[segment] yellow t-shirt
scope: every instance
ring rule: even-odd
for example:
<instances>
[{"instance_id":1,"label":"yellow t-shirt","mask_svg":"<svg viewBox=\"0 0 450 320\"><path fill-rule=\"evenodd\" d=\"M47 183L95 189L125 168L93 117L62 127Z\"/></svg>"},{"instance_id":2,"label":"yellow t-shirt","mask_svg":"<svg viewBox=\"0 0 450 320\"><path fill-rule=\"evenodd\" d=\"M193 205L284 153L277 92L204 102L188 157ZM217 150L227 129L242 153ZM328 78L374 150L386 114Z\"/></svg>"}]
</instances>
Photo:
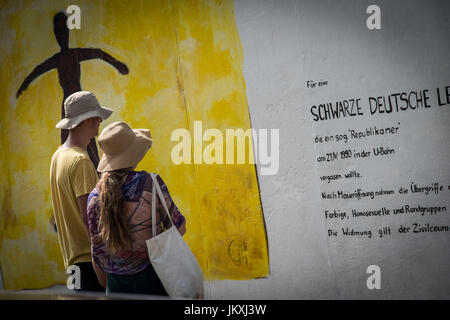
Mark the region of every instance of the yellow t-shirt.
<instances>
[{"instance_id":1,"label":"yellow t-shirt","mask_svg":"<svg viewBox=\"0 0 450 320\"><path fill-rule=\"evenodd\" d=\"M93 190L97 182L98 178L95 168L88 155L86 150L78 147L74 147L68 148L60 146L54 154L52 158L50 170L50 185L52 201L58 236L59 241L64 261L65 268L76 263L87 262L91 262L91 251L90 240L78 206L77 198L83 195L88 194Z\"/></svg>"}]
</instances>

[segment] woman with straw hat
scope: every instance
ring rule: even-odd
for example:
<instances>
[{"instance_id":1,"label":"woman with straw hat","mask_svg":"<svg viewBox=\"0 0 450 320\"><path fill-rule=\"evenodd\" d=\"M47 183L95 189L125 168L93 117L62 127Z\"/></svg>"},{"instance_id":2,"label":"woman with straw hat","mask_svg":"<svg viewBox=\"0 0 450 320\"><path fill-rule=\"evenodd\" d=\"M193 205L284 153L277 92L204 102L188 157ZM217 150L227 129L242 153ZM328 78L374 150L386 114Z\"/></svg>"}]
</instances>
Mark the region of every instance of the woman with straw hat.
<instances>
[{"instance_id":1,"label":"woman with straw hat","mask_svg":"<svg viewBox=\"0 0 450 320\"><path fill-rule=\"evenodd\" d=\"M150 131L145 129L131 129L126 122L114 122L104 128L98 139L99 145L103 152L97 171L102 173L100 180L88 197L88 219L93 265L100 282L106 286L107 293L112 292L137 293L160 295L168 295L149 261L146 240L152 238L152 223L156 224L156 235L170 227L170 220L157 197L156 204L157 212L155 221L151 220L152 197L152 179L149 173L145 171L134 171L135 167L144 157L152 145ZM167 187L160 176L155 175L162 191L173 222L181 234L185 233L185 219L172 200Z\"/></svg>"}]
</instances>

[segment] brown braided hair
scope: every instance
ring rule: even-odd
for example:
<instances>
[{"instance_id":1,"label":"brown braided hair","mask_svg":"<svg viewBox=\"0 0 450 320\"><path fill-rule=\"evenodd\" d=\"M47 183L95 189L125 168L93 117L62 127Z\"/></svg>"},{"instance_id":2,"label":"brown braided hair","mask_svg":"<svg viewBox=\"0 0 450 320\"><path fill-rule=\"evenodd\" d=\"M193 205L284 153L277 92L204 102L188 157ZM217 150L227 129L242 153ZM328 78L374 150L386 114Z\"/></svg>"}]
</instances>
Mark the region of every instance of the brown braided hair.
<instances>
[{"instance_id":1,"label":"brown braided hair","mask_svg":"<svg viewBox=\"0 0 450 320\"><path fill-rule=\"evenodd\" d=\"M121 182L124 175L133 168L128 168L102 173L101 182L99 185L99 199L100 213L98 229L101 239L108 247L114 251L126 247L130 240L128 224L125 216L123 212L123 203L124 199L121 187Z\"/></svg>"}]
</instances>

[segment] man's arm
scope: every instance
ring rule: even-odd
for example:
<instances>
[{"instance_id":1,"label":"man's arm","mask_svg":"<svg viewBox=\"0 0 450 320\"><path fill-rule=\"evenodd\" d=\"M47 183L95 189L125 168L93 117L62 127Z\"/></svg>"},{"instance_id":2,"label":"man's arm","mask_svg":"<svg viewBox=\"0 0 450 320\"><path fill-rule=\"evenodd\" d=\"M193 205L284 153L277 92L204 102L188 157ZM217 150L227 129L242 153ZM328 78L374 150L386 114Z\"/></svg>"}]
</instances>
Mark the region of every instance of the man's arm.
<instances>
[{"instance_id":1,"label":"man's arm","mask_svg":"<svg viewBox=\"0 0 450 320\"><path fill-rule=\"evenodd\" d=\"M97 276L97 278L100 284L103 288L106 288L106 275L105 271L102 270L95 262L93 258L92 259L92 264L95 272Z\"/></svg>"},{"instance_id":2,"label":"man's arm","mask_svg":"<svg viewBox=\"0 0 450 320\"><path fill-rule=\"evenodd\" d=\"M90 235L88 227L87 214L87 207L88 193L77 198L77 201L80 212L83 222L85 226L85 231L90 239ZM98 267L93 258L92 259L92 263L93 267L98 279L99 283L105 288L106 288L106 274L102 269Z\"/></svg>"},{"instance_id":3,"label":"man's arm","mask_svg":"<svg viewBox=\"0 0 450 320\"><path fill-rule=\"evenodd\" d=\"M90 238L89 229L88 231L87 212L87 205L88 193L77 198L78 207L79 207L81 217L85 227L85 230L89 238Z\"/></svg>"}]
</instances>

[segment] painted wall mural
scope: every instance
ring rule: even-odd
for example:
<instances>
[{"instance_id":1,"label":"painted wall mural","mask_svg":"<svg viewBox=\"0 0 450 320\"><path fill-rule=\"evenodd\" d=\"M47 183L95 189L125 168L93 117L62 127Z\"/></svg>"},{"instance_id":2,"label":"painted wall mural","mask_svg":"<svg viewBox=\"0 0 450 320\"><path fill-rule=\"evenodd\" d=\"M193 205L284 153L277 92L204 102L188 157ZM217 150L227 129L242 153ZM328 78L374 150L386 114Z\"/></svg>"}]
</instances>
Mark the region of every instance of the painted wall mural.
<instances>
[{"instance_id":1,"label":"painted wall mural","mask_svg":"<svg viewBox=\"0 0 450 320\"><path fill-rule=\"evenodd\" d=\"M128 67L123 63L115 59L100 49L96 48L69 48L69 35L70 31L67 26L68 18L66 14L60 11L53 18L54 34L57 42L60 48L60 51L36 66L30 74L25 78L17 92L16 97L18 98L26 89L32 81L41 75L53 69L58 70L58 79L64 94L63 100L61 104L61 117L65 118L64 100L74 92L82 91L80 80L81 73L80 67L80 63L87 60L96 59L101 59L113 65L122 74L128 74ZM93 163L97 168L99 160L97 146L94 138L88 146L88 152ZM64 143L68 135L68 130L63 129L61 132L61 144Z\"/></svg>"},{"instance_id":2,"label":"painted wall mural","mask_svg":"<svg viewBox=\"0 0 450 320\"><path fill-rule=\"evenodd\" d=\"M235 23L232 1L180 1L152 1L140 0L131 2L115 1L77 1L81 11L81 28L68 31L64 26L64 16L57 14L73 3L69 1L5 1L0 6L1 65L0 90L0 126L1 130L0 181L0 262L5 289L40 288L67 281L57 237L52 227L52 211L49 187L49 169L51 156L66 136L54 127L64 114L61 104L65 97L80 89L94 92L102 105L112 108L115 112L102 126L122 120L137 128L150 128L154 141L152 149L137 169L158 172L168 185L174 200L187 219L187 231L185 239L198 259L207 280L224 279L242 280L268 276L269 271L268 250L255 164L173 164L170 153L176 142L170 140L172 131L185 127L194 137L194 121L202 121L203 130L216 128L224 132L226 128L251 129L243 72L243 52ZM93 162L98 161L97 145L92 142L90 153ZM246 146L252 154L251 141Z\"/></svg>"}]
</instances>

